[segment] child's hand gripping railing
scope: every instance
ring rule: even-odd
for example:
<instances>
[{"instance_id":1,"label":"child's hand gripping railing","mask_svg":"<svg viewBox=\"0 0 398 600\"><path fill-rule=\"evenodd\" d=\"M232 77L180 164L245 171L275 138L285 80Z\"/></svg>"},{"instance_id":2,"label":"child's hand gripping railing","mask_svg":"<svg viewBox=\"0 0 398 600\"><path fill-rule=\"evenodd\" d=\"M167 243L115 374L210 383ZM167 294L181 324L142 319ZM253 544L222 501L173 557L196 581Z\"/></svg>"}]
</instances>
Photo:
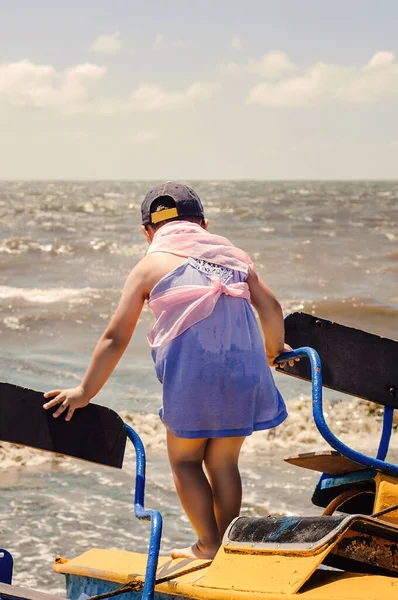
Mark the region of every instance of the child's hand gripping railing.
<instances>
[{"instance_id":1,"label":"child's hand gripping railing","mask_svg":"<svg viewBox=\"0 0 398 600\"><path fill-rule=\"evenodd\" d=\"M323 411L322 378L322 372L321 361L318 353L313 348L307 347L301 347L287 353L283 353L274 361L278 364L283 363L292 358L308 358L311 368L313 415L315 423L322 437L336 450L348 458L366 467L380 471L396 477L398 477L398 466L384 461L387 454L392 430L394 409L388 405L384 407L383 425L381 437L376 459L354 450L339 440L332 432L326 422Z\"/></svg>"},{"instance_id":2,"label":"child's hand gripping railing","mask_svg":"<svg viewBox=\"0 0 398 600\"><path fill-rule=\"evenodd\" d=\"M162 530L162 516L157 510L145 510L144 505L146 460L144 447L141 439L135 431L130 426L125 423L124 426L128 437L134 446L136 455L136 475L135 486L134 509L135 515L138 519L151 521L151 529L145 578L144 586L142 592L142 600L153 600L157 566L159 553Z\"/></svg>"}]
</instances>

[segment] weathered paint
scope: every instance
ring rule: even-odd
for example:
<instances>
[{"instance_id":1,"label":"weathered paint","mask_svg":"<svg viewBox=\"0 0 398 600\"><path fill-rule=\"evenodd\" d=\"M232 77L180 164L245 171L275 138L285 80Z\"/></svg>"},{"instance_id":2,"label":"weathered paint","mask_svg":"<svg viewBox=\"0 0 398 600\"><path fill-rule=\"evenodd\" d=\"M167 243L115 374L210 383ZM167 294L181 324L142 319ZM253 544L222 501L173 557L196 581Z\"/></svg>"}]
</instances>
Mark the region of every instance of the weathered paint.
<instances>
[{"instance_id":1,"label":"weathered paint","mask_svg":"<svg viewBox=\"0 0 398 600\"><path fill-rule=\"evenodd\" d=\"M374 506L374 512L377 513L398 503L398 479L394 477L382 473L378 473L375 478L376 488L376 494ZM380 519L391 523L398 524L398 510L394 510L381 516Z\"/></svg>"},{"instance_id":2,"label":"weathered paint","mask_svg":"<svg viewBox=\"0 0 398 600\"><path fill-rule=\"evenodd\" d=\"M245 553L229 552L221 548L209 569L198 585L202 587L217 589L216 588L226 589L227 585L231 589L252 592L294 594L299 590L321 563L330 550L327 545L324 550L313 555L281 555L277 553L259 553L253 554Z\"/></svg>"},{"instance_id":3,"label":"weathered paint","mask_svg":"<svg viewBox=\"0 0 398 600\"><path fill-rule=\"evenodd\" d=\"M247 592L234 589L206 588L198 587L194 572L180 578L174 582L167 583L156 586L154 600L161 600L296 600L395 600L398 596L398 578L331 571L317 571L299 594L289 594L271 593L256 591ZM77 576L68 575L68 598L75 600L83 593L89 596L117 589L118 585L114 583ZM141 600L141 593L129 593L121 596L121 600ZM253 582L255 587L256 578Z\"/></svg>"},{"instance_id":4,"label":"weathered paint","mask_svg":"<svg viewBox=\"0 0 398 600\"><path fill-rule=\"evenodd\" d=\"M258 549L254 543L251 549L245 544L231 548L227 545L222 546L212 562L187 559L174 559L160 556L156 579L171 578L171 581L158 583L155 588L157 593L193 598L253 598L259 595L265 599L277 597L282 593L285 599L298 593L303 594L311 583L311 577L330 554L385 569L395 570L398 538L398 527L369 517L353 515L337 521L337 526L330 535L324 537L304 550L297 548L293 542L288 551L283 543L280 549ZM93 581L102 581L117 587L128 582L144 581L146 566L146 555L124 551L93 549L69 561L58 558L53 570L68 575L68 597L77 600L83 590L87 596L103 592L91 590ZM318 588L319 598L325 598L324 590ZM383 581L398 581L386 576ZM98 589L106 583L96 584ZM343 594L340 600L346 600Z\"/></svg>"},{"instance_id":5,"label":"weathered paint","mask_svg":"<svg viewBox=\"0 0 398 600\"><path fill-rule=\"evenodd\" d=\"M383 600L395 600L398 595L398 579L391 577L367 576L367 586L363 585L365 575L357 575L355 588L352 584L352 574L325 571L333 575L332 579L326 577L316 569L331 549L330 545L324 551L313 556L292 556L269 554L227 552L223 547L213 562L184 559L173 560L168 557L160 557L157 575L157 579L176 574L175 579L155 586L155 600L167 600L174 598L205 600L288 600L298 599L297 591L300 590L299 598L318 600L360 600L380 600L381 596L372 595L374 591L384 589ZM77 600L82 593L89 596L111 591L130 581L143 581L146 567L146 555L114 550L97 550L89 551L70 561L59 560L55 566L55 571L66 573L67 583L67 597L71 600ZM122 600L137 600L142 597L140 592L123 594ZM330 585L341 594L330 597ZM377 581L377 589L371 582ZM358 594L353 595L353 590L358 590ZM340 539L344 539L344 531Z\"/></svg>"},{"instance_id":6,"label":"weathered paint","mask_svg":"<svg viewBox=\"0 0 398 600\"><path fill-rule=\"evenodd\" d=\"M147 556L144 554L118 550L98 549L92 549L69 561L58 556L53 568L55 572L66 574L77 575L90 578L123 584L133 580L143 581L145 573ZM210 564L210 560L174 559L162 555L159 559L156 575L156 579L167 577L175 574L204 568Z\"/></svg>"},{"instance_id":7,"label":"weathered paint","mask_svg":"<svg viewBox=\"0 0 398 600\"><path fill-rule=\"evenodd\" d=\"M67 598L70 600L78 600L81 596L83 597L112 592L116 590L120 587L120 584L83 576L66 575L66 582ZM132 592L126 593L120 596L120 600L141 600L142 596L142 590L139 592ZM154 600L172 600L173 596L160 593L155 593Z\"/></svg>"}]
</instances>

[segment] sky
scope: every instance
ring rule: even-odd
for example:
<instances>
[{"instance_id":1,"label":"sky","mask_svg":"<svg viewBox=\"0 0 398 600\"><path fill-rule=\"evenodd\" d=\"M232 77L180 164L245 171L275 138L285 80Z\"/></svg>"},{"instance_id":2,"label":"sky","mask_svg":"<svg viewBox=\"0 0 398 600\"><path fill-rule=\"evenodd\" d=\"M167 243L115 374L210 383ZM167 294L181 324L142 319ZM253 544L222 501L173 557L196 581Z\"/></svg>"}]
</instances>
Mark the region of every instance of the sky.
<instances>
[{"instance_id":1,"label":"sky","mask_svg":"<svg viewBox=\"0 0 398 600\"><path fill-rule=\"evenodd\" d=\"M182 180L265 179L398 179L398 1L390 0L71 0L0 0L0 179L173 179Z\"/></svg>"}]
</instances>

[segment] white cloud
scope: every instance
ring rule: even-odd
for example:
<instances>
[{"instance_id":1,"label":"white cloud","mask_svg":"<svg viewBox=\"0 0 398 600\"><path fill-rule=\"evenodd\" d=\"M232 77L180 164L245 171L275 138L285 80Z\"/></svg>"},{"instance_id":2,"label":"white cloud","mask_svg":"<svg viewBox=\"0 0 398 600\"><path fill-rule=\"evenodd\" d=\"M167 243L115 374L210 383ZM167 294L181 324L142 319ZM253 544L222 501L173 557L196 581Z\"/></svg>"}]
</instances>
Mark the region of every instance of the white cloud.
<instances>
[{"instance_id":1,"label":"white cloud","mask_svg":"<svg viewBox=\"0 0 398 600\"><path fill-rule=\"evenodd\" d=\"M132 92L129 98L105 97L94 93L94 86L103 78L107 71L106 67L90 63L79 64L60 72L53 65L37 65L27 59L14 63L0 63L0 105L24 108L51 108L61 113L102 114L111 114L135 110L149 111L178 109L188 107L211 98L220 86L214 82L194 82L185 89L170 91L157 84L142 84Z\"/></svg>"},{"instance_id":2,"label":"white cloud","mask_svg":"<svg viewBox=\"0 0 398 600\"><path fill-rule=\"evenodd\" d=\"M130 141L134 143L139 144L151 142L156 140L159 139L160 135L158 132L150 131L146 131L148 132L140 132L129 137Z\"/></svg>"},{"instance_id":3,"label":"white cloud","mask_svg":"<svg viewBox=\"0 0 398 600\"><path fill-rule=\"evenodd\" d=\"M231 47L235 49L241 48L242 45L240 36L237 35L233 36L233 37L231 41Z\"/></svg>"},{"instance_id":4,"label":"white cloud","mask_svg":"<svg viewBox=\"0 0 398 600\"><path fill-rule=\"evenodd\" d=\"M229 61L226 63L222 63L218 65L217 64L216 71L217 71L224 74L236 74L241 72L242 68L239 64L234 61Z\"/></svg>"},{"instance_id":5,"label":"white cloud","mask_svg":"<svg viewBox=\"0 0 398 600\"><path fill-rule=\"evenodd\" d=\"M119 32L116 32L111 35L104 35L97 38L94 42L90 48L90 50L96 53L101 54L115 54L120 50L123 45Z\"/></svg>"},{"instance_id":6,"label":"white cloud","mask_svg":"<svg viewBox=\"0 0 398 600\"><path fill-rule=\"evenodd\" d=\"M129 107L132 109L149 111L178 109L189 106L199 101L207 100L215 93L219 86L217 84L206 82L195 82L183 91L166 91L163 87L153 84L143 84L138 88L132 92Z\"/></svg>"},{"instance_id":7,"label":"white cloud","mask_svg":"<svg viewBox=\"0 0 398 600\"><path fill-rule=\"evenodd\" d=\"M297 68L284 51L271 51L266 54L259 60L249 60L247 68L248 72L268 78L277 78L286 73L287 72L295 70Z\"/></svg>"},{"instance_id":8,"label":"white cloud","mask_svg":"<svg viewBox=\"0 0 398 600\"><path fill-rule=\"evenodd\" d=\"M228 74L235 74L243 71L263 77L268 78L278 78L282 75L290 71L294 71L297 67L289 58L285 52L279 51L271 51L258 60L250 59L246 65L239 64L235 61L231 61L217 66L217 71Z\"/></svg>"},{"instance_id":9,"label":"white cloud","mask_svg":"<svg viewBox=\"0 0 398 600\"><path fill-rule=\"evenodd\" d=\"M86 103L90 98L89 94L92 84L102 79L106 72L105 67L90 63L80 64L60 72L50 65L37 65L28 60L24 60L13 63L0 63L0 102L19 107L74 107Z\"/></svg>"},{"instance_id":10,"label":"white cloud","mask_svg":"<svg viewBox=\"0 0 398 600\"><path fill-rule=\"evenodd\" d=\"M367 66L370 68L376 67L389 64L394 63L395 59L395 55L391 52L381 51L373 55Z\"/></svg>"},{"instance_id":11,"label":"white cloud","mask_svg":"<svg viewBox=\"0 0 398 600\"><path fill-rule=\"evenodd\" d=\"M300 106L322 104L334 102L367 103L386 101L398 98L398 65L393 54L389 52L377 52L364 67L353 67L320 62L316 63L296 76L282 77L277 82L266 82L256 85L250 92L247 99L247 103L277 106Z\"/></svg>"}]
</instances>

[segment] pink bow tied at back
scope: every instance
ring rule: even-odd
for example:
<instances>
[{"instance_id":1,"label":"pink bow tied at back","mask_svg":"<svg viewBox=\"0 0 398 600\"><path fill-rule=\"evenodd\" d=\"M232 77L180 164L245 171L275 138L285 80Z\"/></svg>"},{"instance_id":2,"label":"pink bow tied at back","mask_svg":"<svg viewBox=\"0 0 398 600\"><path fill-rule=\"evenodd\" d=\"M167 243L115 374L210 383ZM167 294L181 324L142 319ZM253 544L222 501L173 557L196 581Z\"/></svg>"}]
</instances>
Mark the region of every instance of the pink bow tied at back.
<instances>
[{"instance_id":1,"label":"pink bow tied at back","mask_svg":"<svg viewBox=\"0 0 398 600\"><path fill-rule=\"evenodd\" d=\"M219 298L222 293L232 297L244 299L250 301L250 291L246 282L241 282L228 285L222 282L218 276L211 277L211 286L193 285L185 285L172 288L150 297L148 305L158 319L148 335L148 342L153 349L166 344L193 325L207 317L212 313Z\"/></svg>"},{"instance_id":2,"label":"pink bow tied at back","mask_svg":"<svg viewBox=\"0 0 398 600\"><path fill-rule=\"evenodd\" d=\"M228 295L235 295L233 294L229 294L228 286L222 282L222 281L219 276L214 276L212 277L211 278L211 283L215 293L224 293Z\"/></svg>"}]
</instances>

